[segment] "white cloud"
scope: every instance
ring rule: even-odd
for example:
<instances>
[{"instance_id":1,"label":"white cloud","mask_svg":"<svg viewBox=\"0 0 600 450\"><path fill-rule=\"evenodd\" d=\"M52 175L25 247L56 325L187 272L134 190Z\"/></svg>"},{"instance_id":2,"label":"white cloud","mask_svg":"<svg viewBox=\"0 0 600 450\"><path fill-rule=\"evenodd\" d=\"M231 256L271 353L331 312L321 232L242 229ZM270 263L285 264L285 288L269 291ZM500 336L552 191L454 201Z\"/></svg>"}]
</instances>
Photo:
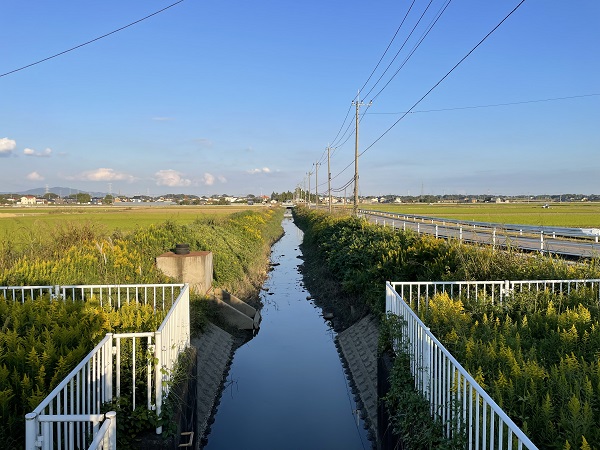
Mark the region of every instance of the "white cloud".
<instances>
[{"instance_id":1,"label":"white cloud","mask_svg":"<svg viewBox=\"0 0 600 450\"><path fill-rule=\"evenodd\" d=\"M215 176L209 173L204 173L202 180L202 184L209 186L213 185L215 180Z\"/></svg>"},{"instance_id":2,"label":"white cloud","mask_svg":"<svg viewBox=\"0 0 600 450\"><path fill-rule=\"evenodd\" d=\"M267 173L271 173L271 169L267 167L263 167L262 169L258 168L255 168L247 171L247 173L252 174Z\"/></svg>"},{"instance_id":3,"label":"white cloud","mask_svg":"<svg viewBox=\"0 0 600 450\"><path fill-rule=\"evenodd\" d=\"M131 183L137 179L129 174L117 172L110 168L99 168L94 170L86 171L72 177L67 177L67 179L81 180L86 181L126 181Z\"/></svg>"},{"instance_id":4,"label":"white cloud","mask_svg":"<svg viewBox=\"0 0 600 450\"><path fill-rule=\"evenodd\" d=\"M43 181L45 178L36 171L34 171L27 175L26 178L31 181Z\"/></svg>"},{"instance_id":5,"label":"white cloud","mask_svg":"<svg viewBox=\"0 0 600 450\"><path fill-rule=\"evenodd\" d=\"M12 152L16 146L16 141L11 139L5 138L0 138L0 157L7 157L12 155Z\"/></svg>"},{"instance_id":6,"label":"white cloud","mask_svg":"<svg viewBox=\"0 0 600 450\"><path fill-rule=\"evenodd\" d=\"M36 152L35 150L29 148L25 148L23 152L24 154L28 156L43 157L50 157L52 152L51 148L46 148L46 149L40 152Z\"/></svg>"},{"instance_id":7,"label":"white cloud","mask_svg":"<svg viewBox=\"0 0 600 450\"><path fill-rule=\"evenodd\" d=\"M220 176L217 176L218 181L222 183L226 183L227 181L226 177L222 175L218 175Z\"/></svg>"},{"instance_id":8,"label":"white cloud","mask_svg":"<svg viewBox=\"0 0 600 450\"><path fill-rule=\"evenodd\" d=\"M169 169L167 170L161 170L155 173L156 184L160 186L168 186L172 187L181 186L190 186L192 183L190 179L184 178L182 173L174 170Z\"/></svg>"}]
</instances>

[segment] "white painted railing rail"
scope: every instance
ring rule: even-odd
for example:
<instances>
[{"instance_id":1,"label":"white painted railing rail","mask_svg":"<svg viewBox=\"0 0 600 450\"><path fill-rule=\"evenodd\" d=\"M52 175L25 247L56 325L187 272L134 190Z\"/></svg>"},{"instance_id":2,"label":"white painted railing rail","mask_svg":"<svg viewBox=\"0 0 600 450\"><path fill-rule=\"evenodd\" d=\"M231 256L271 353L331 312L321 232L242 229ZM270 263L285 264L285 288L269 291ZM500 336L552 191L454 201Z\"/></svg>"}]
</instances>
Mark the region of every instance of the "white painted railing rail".
<instances>
[{"instance_id":1,"label":"white painted railing rail","mask_svg":"<svg viewBox=\"0 0 600 450\"><path fill-rule=\"evenodd\" d=\"M430 403L431 413L440 419L444 425L447 437L465 432L468 450L493 449L538 449L430 331L396 290L393 283L386 282L386 311L399 317L402 322L402 340L403 350L409 354L411 371L415 381L415 387Z\"/></svg>"},{"instance_id":2,"label":"white painted railing rail","mask_svg":"<svg viewBox=\"0 0 600 450\"><path fill-rule=\"evenodd\" d=\"M137 301L144 304L153 304L155 309L170 308L159 329L153 332L109 334L92 350L32 412L26 415L26 450L41 448L45 450L61 449L100 448L114 450L112 432L106 431L108 438L99 440L96 447L91 447L91 440L96 441L101 430L96 419L103 415L101 411L103 404L121 396L124 383L121 367L126 364L131 367L131 380L128 380L132 409L138 408L138 403L160 415L162 411L162 402L168 393L168 386L179 355L190 343L189 299L189 286L175 285L78 286L50 287L52 294L65 301L72 295L85 299L101 297L116 308L125 301ZM16 288L9 291L16 301L46 294L51 291L34 289L34 295L28 287L23 287L20 291ZM145 372L145 400L139 401L140 396L144 397L137 387L141 372ZM138 345L146 355L138 362ZM124 340L131 340L131 345L122 346ZM144 365L146 370L136 370ZM161 429L157 428L157 433L162 433ZM124 347L131 351L123 352ZM176 292L176 299L171 301Z\"/></svg>"},{"instance_id":3,"label":"white painted railing rail","mask_svg":"<svg viewBox=\"0 0 600 450\"><path fill-rule=\"evenodd\" d=\"M515 280L493 281L446 281L424 282L396 282L390 283L401 297L417 311L420 306L420 299L427 308L429 298L439 293L446 292L451 298L457 297L476 300L481 297L485 297L493 303L502 303L504 299L515 293L548 291L557 294L568 294L583 288L590 289L600 302L600 279L564 279L562 280Z\"/></svg>"}]
</instances>

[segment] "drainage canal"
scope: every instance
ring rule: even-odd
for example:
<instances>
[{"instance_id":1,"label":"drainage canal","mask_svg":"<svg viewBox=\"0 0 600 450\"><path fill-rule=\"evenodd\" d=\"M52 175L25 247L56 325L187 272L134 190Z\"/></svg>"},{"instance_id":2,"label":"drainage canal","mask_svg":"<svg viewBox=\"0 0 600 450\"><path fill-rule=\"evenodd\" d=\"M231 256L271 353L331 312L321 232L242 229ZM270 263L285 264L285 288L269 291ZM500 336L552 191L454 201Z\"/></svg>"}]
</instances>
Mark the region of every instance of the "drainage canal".
<instances>
[{"instance_id":1,"label":"drainage canal","mask_svg":"<svg viewBox=\"0 0 600 450\"><path fill-rule=\"evenodd\" d=\"M285 235L272 249L272 261L274 269L265 283L261 298L264 304L260 331L254 338L236 351L205 448L210 450L225 449L369 449L372 445L368 439L362 420L358 419L357 408L334 344L335 333L322 316L322 311L306 298L311 295L305 290L298 267L302 263L299 247L302 241L302 233L289 218L283 220Z\"/></svg>"}]
</instances>

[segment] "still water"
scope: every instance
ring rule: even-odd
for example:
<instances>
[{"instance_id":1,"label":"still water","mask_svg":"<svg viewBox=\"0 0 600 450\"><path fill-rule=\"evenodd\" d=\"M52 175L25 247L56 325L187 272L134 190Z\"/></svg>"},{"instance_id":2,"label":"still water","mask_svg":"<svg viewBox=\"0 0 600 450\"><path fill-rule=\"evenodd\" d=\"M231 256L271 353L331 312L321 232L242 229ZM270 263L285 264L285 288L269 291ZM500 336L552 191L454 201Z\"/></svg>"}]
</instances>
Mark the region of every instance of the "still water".
<instances>
[{"instance_id":1,"label":"still water","mask_svg":"<svg viewBox=\"0 0 600 450\"><path fill-rule=\"evenodd\" d=\"M215 450L226 449L371 449L362 421L357 421L356 406L334 344L335 333L322 317L322 311L306 298L311 295L305 290L298 267L302 262L299 248L303 235L290 218L283 220L285 235L272 248L271 262L276 265L265 282L261 296L263 303L261 328L257 336L236 351L217 413L205 449Z\"/></svg>"}]
</instances>

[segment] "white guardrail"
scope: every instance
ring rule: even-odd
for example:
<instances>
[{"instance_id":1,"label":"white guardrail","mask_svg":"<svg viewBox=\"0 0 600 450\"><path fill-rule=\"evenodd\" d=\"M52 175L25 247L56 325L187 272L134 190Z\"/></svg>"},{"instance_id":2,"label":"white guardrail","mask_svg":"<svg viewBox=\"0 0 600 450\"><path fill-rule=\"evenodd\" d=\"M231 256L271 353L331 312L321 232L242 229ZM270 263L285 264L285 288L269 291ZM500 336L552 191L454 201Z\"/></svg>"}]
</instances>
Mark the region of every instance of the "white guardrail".
<instances>
[{"instance_id":1,"label":"white guardrail","mask_svg":"<svg viewBox=\"0 0 600 450\"><path fill-rule=\"evenodd\" d=\"M411 372L415 380L415 388L429 401L432 415L437 415L445 425L444 429L447 436L463 432L467 433L467 449L504 449L511 450L515 447L520 450L524 448L532 450L537 448L430 331L395 289L395 285L404 284L386 282L386 311L401 317L404 322L402 329L402 339L411 360Z\"/></svg>"},{"instance_id":2,"label":"white guardrail","mask_svg":"<svg viewBox=\"0 0 600 450\"><path fill-rule=\"evenodd\" d=\"M470 227L477 227L481 229L496 229L519 234L528 233L538 235L549 235L555 237L593 239L596 243L599 242L600 232L600 228L578 228L511 224L472 221L426 216L406 214L401 214L375 210L361 210L358 211L362 214L368 214L416 222L420 221L423 223L442 223L445 225L450 225Z\"/></svg>"},{"instance_id":3,"label":"white guardrail","mask_svg":"<svg viewBox=\"0 0 600 450\"><path fill-rule=\"evenodd\" d=\"M103 404L121 396L123 386L130 393L132 409L143 406L161 415L163 399L168 395L169 381L179 355L190 343L189 288L187 284L150 284L146 285L115 285L0 287L0 295L15 301L23 301L43 295L62 301L98 299L102 305L106 302L116 309L124 303L136 302L169 311L157 331L152 332L109 334L92 350L32 412L26 415L26 450L85 449L93 450L97 449L114 450L116 446L116 414L112 411L105 414L101 412ZM146 393L139 393L137 387L140 372L145 372ZM121 367L126 364L131 366L131 380L121 380ZM138 346L145 351L145 355L140 362L135 352ZM131 344L122 345L125 340L130 340ZM162 428L156 428L157 435L162 432ZM135 370L143 365L146 370Z\"/></svg>"}]
</instances>

